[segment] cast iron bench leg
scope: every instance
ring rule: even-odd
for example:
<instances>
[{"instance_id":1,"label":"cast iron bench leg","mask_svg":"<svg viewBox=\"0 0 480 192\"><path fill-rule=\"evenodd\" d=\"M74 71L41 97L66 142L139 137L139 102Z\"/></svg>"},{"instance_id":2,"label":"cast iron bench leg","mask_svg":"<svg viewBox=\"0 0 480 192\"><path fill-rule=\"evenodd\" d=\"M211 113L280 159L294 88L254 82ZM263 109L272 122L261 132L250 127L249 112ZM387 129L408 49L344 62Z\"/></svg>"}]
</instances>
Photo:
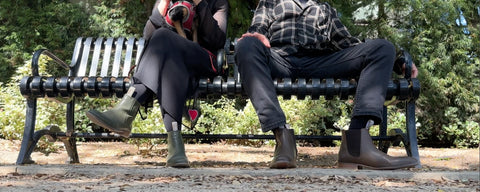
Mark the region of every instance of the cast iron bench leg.
<instances>
[{"instance_id":1,"label":"cast iron bench leg","mask_svg":"<svg viewBox=\"0 0 480 192\"><path fill-rule=\"evenodd\" d=\"M61 139L64 144L66 150L68 155L68 159L66 162L66 163L71 164L80 163L76 145L76 138L70 137L66 138Z\"/></svg>"},{"instance_id":2,"label":"cast iron bench leg","mask_svg":"<svg viewBox=\"0 0 480 192\"><path fill-rule=\"evenodd\" d=\"M35 99L27 99L26 119L25 122L24 133L18 158L17 159L16 164L19 165L26 164L30 164L34 163L30 156L32 152L35 147L36 143L33 138L34 133L35 129L35 122L36 116L37 100Z\"/></svg>"},{"instance_id":3,"label":"cast iron bench leg","mask_svg":"<svg viewBox=\"0 0 480 192\"><path fill-rule=\"evenodd\" d=\"M56 140L55 133L60 132L59 126L52 125L38 131L35 131L36 112L37 104L37 99L27 99L26 119L25 122L24 133L19 154L16 163L17 165L30 164L36 163L31 159L31 155L35 148L39 140L42 136L47 135L52 143ZM64 142L66 150L69 156L67 163L79 163L78 154L76 148L76 143L75 138L67 138L65 139L60 139Z\"/></svg>"},{"instance_id":4,"label":"cast iron bench leg","mask_svg":"<svg viewBox=\"0 0 480 192\"><path fill-rule=\"evenodd\" d=\"M382 137L386 137L387 135L387 115L388 111L387 106L384 106L383 109L383 120L379 127L379 136ZM378 143L378 147L382 152L387 153L389 148L391 144L391 141L387 140L380 140Z\"/></svg>"},{"instance_id":5,"label":"cast iron bench leg","mask_svg":"<svg viewBox=\"0 0 480 192\"><path fill-rule=\"evenodd\" d=\"M406 124L407 128L407 138L408 136L407 142L408 144L404 143L407 151L407 154L412 157L420 161L420 159L418 148L417 136L416 129L415 108L415 101L411 100L407 102L407 107L406 112L407 120ZM416 168L421 168L421 165L419 161L419 163Z\"/></svg>"},{"instance_id":6,"label":"cast iron bench leg","mask_svg":"<svg viewBox=\"0 0 480 192\"><path fill-rule=\"evenodd\" d=\"M76 145L76 138L72 137L75 131L74 129L75 125L74 123L75 121L74 117L75 115L75 100L73 100L68 103L66 107L67 113L66 120L67 118L67 127L66 134L67 138L63 138L61 139L63 142L69 158L66 162L72 164L76 163L80 163L79 158L79 157Z\"/></svg>"},{"instance_id":7,"label":"cast iron bench leg","mask_svg":"<svg viewBox=\"0 0 480 192\"><path fill-rule=\"evenodd\" d=\"M67 158L66 163L70 164L79 163L79 158L76 145L76 139L77 138L68 136L66 137L60 137L60 140L63 142L68 155L68 160ZM50 125L45 128L39 131L35 132L34 139L38 141L39 140L41 136L45 135L50 142L54 142L57 141L58 137L57 138L58 133L62 133L61 129L58 126L54 125Z\"/></svg>"}]
</instances>

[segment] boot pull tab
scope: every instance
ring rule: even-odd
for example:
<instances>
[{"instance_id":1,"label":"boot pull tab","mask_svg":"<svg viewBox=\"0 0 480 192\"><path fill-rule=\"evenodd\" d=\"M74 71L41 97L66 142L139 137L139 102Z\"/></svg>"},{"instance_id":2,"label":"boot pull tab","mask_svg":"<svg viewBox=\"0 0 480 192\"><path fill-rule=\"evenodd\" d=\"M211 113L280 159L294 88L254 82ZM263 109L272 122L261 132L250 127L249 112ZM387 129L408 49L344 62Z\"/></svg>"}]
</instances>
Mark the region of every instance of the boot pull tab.
<instances>
[{"instance_id":1,"label":"boot pull tab","mask_svg":"<svg viewBox=\"0 0 480 192\"><path fill-rule=\"evenodd\" d=\"M173 121L172 124L172 130L174 131L178 131L178 123L175 121Z\"/></svg>"},{"instance_id":2,"label":"boot pull tab","mask_svg":"<svg viewBox=\"0 0 480 192\"><path fill-rule=\"evenodd\" d=\"M368 131L370 127L374 125L374 121L372 120L368 120L366 126L365 127Z\"/></svg>"}]
</instances>

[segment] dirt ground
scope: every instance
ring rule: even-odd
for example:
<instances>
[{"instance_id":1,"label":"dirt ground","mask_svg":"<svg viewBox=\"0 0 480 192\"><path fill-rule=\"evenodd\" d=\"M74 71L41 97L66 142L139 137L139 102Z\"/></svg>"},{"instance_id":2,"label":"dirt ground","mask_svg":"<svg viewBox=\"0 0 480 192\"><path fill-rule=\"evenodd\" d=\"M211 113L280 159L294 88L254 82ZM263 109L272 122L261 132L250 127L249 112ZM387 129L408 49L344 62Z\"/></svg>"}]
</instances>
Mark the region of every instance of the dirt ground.
<instances>
[{"instance_id":1,"label":"dirt ground","mask_svg":"<svg viewBox=\"0 0 480 192\"><path fill-rule=\"evenodd\" d=\"M276 170L268 169L268 163L272 158L273 146L251 147L220 143L216 144L187 144L185 149L192 166L188 169L165 168L166 145L161 144L151 148L141 147L121 142L98 142L78 143L78 150L81 163L74 165L66 164L67 155L60 142L55 143L61 150L47 155L35 151L31 157L37 164L20 166L15 165L21 141L9 141L0 139L0 191L324 191L479 191L479 149L442 149L420 148L422 168L416 168L392 171L348 170L336 169L338 147L298 147L298 169ZM405 149L396 147L389 150L389 156L406 156Z\"/></svg>"}]
</instances>

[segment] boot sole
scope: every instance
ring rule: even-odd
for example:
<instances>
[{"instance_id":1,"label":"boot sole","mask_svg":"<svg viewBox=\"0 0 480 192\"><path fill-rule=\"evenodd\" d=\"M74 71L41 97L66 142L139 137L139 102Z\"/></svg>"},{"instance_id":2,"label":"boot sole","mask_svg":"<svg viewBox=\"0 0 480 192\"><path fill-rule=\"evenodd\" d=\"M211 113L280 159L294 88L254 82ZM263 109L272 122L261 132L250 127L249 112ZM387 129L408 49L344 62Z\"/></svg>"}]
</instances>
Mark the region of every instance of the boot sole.
<instances>
[{"instance_id":1,"label":"boot sole","mask_svg":"<svg viewBox=\"0 0 480 192\"><path fill-rule=\"evenodd\" d=\"M188 160L189 159L184 159L184 161L170 162L169 161L167 158L166 167L181 168L189 168L190 166Z\"/></svg>"},{"instance_id":2,"label":"boot sole","mask_svg":"<svg viewBox=\"0 0 480 192\"><path fill-rule=\"evenodd\" d=\"M166 164L167 167L180 168L190 168L190 166L187 162L186 164L184 163L180 163L176 164L172 164L174 165L170 164Z\"/></svg>"},{"instance_id":3,"label":"boot sole","mask_svg":"<svg viewBox=\"0 0 480 192\"><path fill-rule=\"evenodd\" d=\"M271 169L283 169L296 168L296 165L294 163L288 162L274 162L276 163L272 163L270 166Z\"/></svg>"},{"instance_id":4,"label":"boot sole","mask_svg":"<svg viewBox=\"0 0 480 192\"><path fill-rule=\"evenodd\" d=\"M108 130L121 136L125 138L129 138L130 134L130 132L123 131L119 131L111 127L106 123L102 121L103 120L97 118L97 116L92 113L89 110L86 114L89 119L94 123Z\"/></svg>"},{"instance_id":5,"label":"boot sole","mask_svg":"<svg viewBox=\"0 0 480 192\"><path fill-rule=\"evenodd\" d=\"M419 164L418 163L406 165L401 166L383 167L374 167L366 165L354 163L348 163L338 162L337 167L341 169L354 169L356 170L361 169L380 170L391 170L407 168L412 168Z\"/></svg>"}]
</instances>

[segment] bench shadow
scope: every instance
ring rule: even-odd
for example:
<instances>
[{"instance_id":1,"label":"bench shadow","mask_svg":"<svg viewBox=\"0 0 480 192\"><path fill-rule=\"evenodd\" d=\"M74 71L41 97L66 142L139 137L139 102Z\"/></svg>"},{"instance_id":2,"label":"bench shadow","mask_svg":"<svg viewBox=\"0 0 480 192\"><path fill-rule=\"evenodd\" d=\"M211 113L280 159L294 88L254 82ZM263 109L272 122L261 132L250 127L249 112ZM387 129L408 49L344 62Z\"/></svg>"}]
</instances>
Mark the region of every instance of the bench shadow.
<instances>
[{"instance_id":1,"label":"bench shadow","mask_svg":"<svg viewBox=\"0 0 480 192\"><path fill-rule=\"evenodd\" d=\"M264 161L248 162L242 161L238 161L235 159L231 159L231 161L217 161L213 160L195 161L191 161L190 164L191 168L230 168L228 167L237 168L268 168L272 158L270 155L267 159L262 160ZM304 153L298 153L297 160L297 168L335 168L338 158L337 154L332 154L312 155ZM167 164L164 162L142 161L135 161L134 163L137 165L165 166ZM252 154L265 153L264 151L240 151L243 153L248 153Z\"/></svg>"}]
</instances>

